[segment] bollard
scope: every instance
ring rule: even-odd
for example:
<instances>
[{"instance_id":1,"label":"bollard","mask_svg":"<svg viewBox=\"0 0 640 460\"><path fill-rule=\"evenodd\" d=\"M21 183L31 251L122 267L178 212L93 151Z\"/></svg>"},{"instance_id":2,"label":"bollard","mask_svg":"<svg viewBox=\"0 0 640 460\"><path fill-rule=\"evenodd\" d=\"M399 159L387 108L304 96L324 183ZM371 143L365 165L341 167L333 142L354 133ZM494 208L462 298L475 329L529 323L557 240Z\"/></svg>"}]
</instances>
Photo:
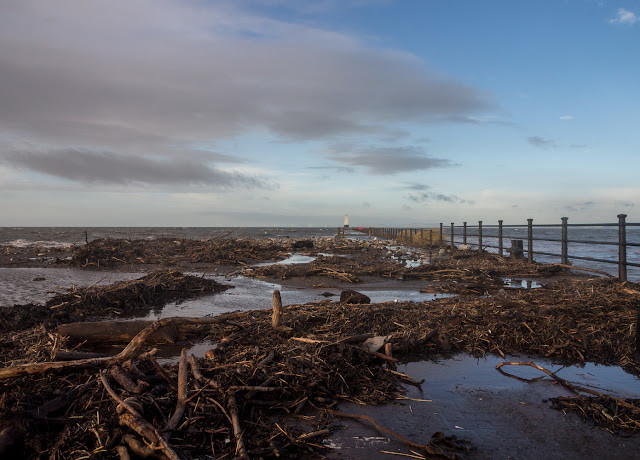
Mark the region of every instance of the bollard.
<instances>
[{"instance_id":1,"label":"bollard","mask_svg":"<svg viewBox=\"0 0 640 460\"><path fill-rule=\"evenodd\" d=\"M562 254L561 256L562 260L562 264L567 265L569 264L568 255L568 217L561 217L562 223L562 250L561 248Z\"/></svg>"},{"instance_id":2,"label":"bollard","mask_svg":"<svg viewBox=\"0 0 640 460\"><path fill-rule=\"evenodd\" d=\"M452 250L455 249L454 242L454 224L452 221L451 225L450 242L450 246Z\"/></svg>"},{"instance_id":3,"label":"bollard","mask_svg":"<svg viewBox=\"0 0 640 460\"><path fill-rule=\"evenodd\" d=\"M626 242L626 214L618 214L619 222L618 224L619 232L619 280L623 282L627 282L627 265Z\"/></svg>"},{"instance_id":4,"label":"bollard","mask_svg":"<svg viewBox=\"0 0 640 460\"><path fill-rule=\"evenodd\" d=\"M510 258L517 259L523 259L524 257L523 242L524 241L519 239L517 240L512 239L511 241Z\"/></svg>"},{"instance_id":5,"label":"bollard","mask_svg":"<svg viewBox=\"0 0 640 460\"><path fill-rule=\"evenodd\" d=\"M527 219L528 223L528 261L529 263L533 263L533 223L532 225L533 219Z\"/></svg>"}]
</instances>

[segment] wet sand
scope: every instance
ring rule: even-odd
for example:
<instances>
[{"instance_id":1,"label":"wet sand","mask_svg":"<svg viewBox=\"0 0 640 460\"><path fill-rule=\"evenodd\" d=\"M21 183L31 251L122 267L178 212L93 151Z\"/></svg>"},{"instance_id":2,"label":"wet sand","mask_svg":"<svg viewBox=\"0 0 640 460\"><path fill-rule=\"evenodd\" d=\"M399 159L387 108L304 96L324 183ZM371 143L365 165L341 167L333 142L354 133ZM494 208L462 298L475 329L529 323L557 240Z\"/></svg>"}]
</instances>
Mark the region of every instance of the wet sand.
<instances>
[{"instance_id":1,"label":"wet sand","mask_svg":"<svg viewBox=\"0 0 640 460\"><path fill-rule=\"evenodd\" d=\"M504 361L528 361L531 357L492 357L478 359L467 355L458 355L449 360L414 362L398 366L398 370L406 373L418 380L425 379L420 389L407 385L407 400L401 400L393 405L379 406L341 405L340 411L371 416L382 425L416 442L427 442L436 431L443 431L472 442L473 450L465 456L471 459L561 459L608 458L637 459L640 442L639 434L619 436L599 429L575 415L552 408L549 398L560 396L572 396L570 392L548 378L534 383L524 383L499 374L494 365ZM383 451L409 454L408 448L397 440L379 431L366 422L342 420L340 429L323 443L334 450L327 456L332 459L343 458L360 459L383 458ZM574 383L612 390L620 397L640 397L640 380L616 367L588 365L584 367L575 366L560 371L558 375ZM529 368L519 368L508 371L525 378L540 377L541 373ZM536 363L554 371L562 367L534 357Z\"/></svg>"}]
</instances>

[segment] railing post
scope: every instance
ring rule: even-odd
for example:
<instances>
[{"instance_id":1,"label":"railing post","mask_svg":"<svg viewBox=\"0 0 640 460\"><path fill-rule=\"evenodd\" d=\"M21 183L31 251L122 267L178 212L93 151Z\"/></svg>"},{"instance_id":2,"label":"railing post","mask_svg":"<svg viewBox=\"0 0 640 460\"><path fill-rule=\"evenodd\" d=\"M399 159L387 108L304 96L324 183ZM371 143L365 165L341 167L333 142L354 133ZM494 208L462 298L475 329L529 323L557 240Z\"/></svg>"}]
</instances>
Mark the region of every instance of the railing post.
<instances>
[{"instance_id":1,"label":"railing post","mask_svg":"<svg viewBox=\"0 0 640 460\"><path fill-rule=\"evenodd\" d=\"M568 253L568 217L561 217L562 223L562 264L567 265L569 264Z\"/></svg>"},{"instance_id":2,"label":"railing post","mask_svg":"<svg viewBox=\"0 0 640 460\"><path fill-rule=\"evenodd\" d=\"M466 245L467 243L467 222L463 222L463 244Z\"/></svg>"},{"instance_id":3,"label":"railing post","mask_svg":"<svg viewBox=\"0 0 640 460\"><path fill-rule=\"evenodd\" d=\"M529 263L533 263L533 223L532 225L533 219L527 219L528 225L528 261Z\"/></svg>"},{"instance_id":4,"label":"railing post","mask_svg":"<svg viewBox=\"0 0 640 460\"><path fill-rule=\"evenodd\" d=\"M442 246L443 244L443 223L440 223L440 235L439 245Z\"/></svg>"},{"instance_id":5,"label":"railing post","mask_svg":"<svg viewBox=\"0 0 640 460\"><path fill-rule=\"evenodd\" d=\"M478 221L478 250L481 251L482 249L483 242L482 239L482 221Z\"/></svg>"},{"instance_id":6,"label":"railing post","mask_svg":"<svg viewBox=\"0 0 640 460\"><path fill-rule=\"evenodd\" d=\"M503 220L499 220L498 223L498 230L499 250L499 255L503 257Z\"/></svg>"},{"instance_id":7,"label":"railing post","mask_svg":"<svg viewBox=\"0 0 640 460\"><path fill-rule=\"evenodd\" d=\"M451 226L451 232L450 236L451 240L450 242L450 246L452 250L455 249L454 242L454 224L452 221Z\"/></svg>"},{"instance_id":8,"label":"railing post","mask_svg":"<svg viewBox=\"0 0 640 460\"><path fill-rule=\"evenodd\" d=\"M619 280L623 282L627 282L627 271L626 230L626 214L620 214L617 216L619 219L618 227L619 231Z\"/></svg>"}]
</instances>

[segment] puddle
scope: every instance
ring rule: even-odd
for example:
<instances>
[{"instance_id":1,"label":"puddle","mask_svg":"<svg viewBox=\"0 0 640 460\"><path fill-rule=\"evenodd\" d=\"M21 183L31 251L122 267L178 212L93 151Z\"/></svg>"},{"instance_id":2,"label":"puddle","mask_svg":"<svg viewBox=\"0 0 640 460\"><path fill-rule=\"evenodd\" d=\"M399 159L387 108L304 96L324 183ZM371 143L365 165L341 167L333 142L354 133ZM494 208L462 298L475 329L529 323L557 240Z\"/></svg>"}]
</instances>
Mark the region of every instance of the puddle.
<instances>
[{"instance_id":1,"label":"puddle","mask_svg":"<svg viewBox=\"0 0 640 460\"><path fill-rule=\"evenodd\" d=\"M640 379L615 366L607 366L587 363L583 366L574 365L566 367L543 359L524 357L507 356L506 359L494 356L483 358L476 358L466 355L460 355L446 360L413 362L398 366L398 370L413 376L418 380L425 379L430 393L434 397L441 398L452 392L467 390L489 389L493 390L524 389L543 383L526 383L503 375L494 368L497 364L507 361L532 361L566 380L579 386L587 387L619 397L627 397L640 398ZM554 386L553 381L542 372L527 366L504 366L502 370L519 377L529 379L543 376Z\"/></svg>"},{"instance_id":2,"label":"puddle","mask_svg":"<svg viewBox=\"0 0 640 460\"><path fill-rule=\"evenodd\" d=\"M475 449L464 458L522 459L557 458L581 460L585 458L611 458L611 452L618 459L637 458L637 452L640 447L640 436L622 437L597 429L576 415L553 409L547 398L571 395L540 371L524 366L503 367L507 372L526 378L545 376L541 381L526 383L502 375L495 368L496 364L506 361L533 361L571 382L621 397L640 397L640 380L617 367L589 364L565 368L541 359L509 356L505 359L491 356L481 359L460 355L448 360L412 362L397 366L398 370L408 374L418 380L425 379L420 389L407 385L406 398L394 405L368 406L341 403L339 411L372 417L381 425L415 442L426 443L434 432L439 431L471 441ZM404 455L409 454L408 448L391 437L381 444L381 433L369 424L339 418L341 427L323 444L332 449L327 458L371 459L379 457L382 450ZM364 442L369 437L377 437L373 442Z\"/></svg>"},{"instance_id":3,"label":"puddle","mask_svg":"<svg viewBox=\"0 0 640 460\"><path fill-rule=\"evenodd\" d=\"M541 288L542 284L536 281L528 279L504 278L505 287L515 289L532 289Z\"/></svg>"},{"instance_id":4,"label":"puddle","mask_svg":"<svg viewBox=\"0 0 640 460\"><path fill-rule=\"evenodd\" d=\"M255 267L269 266L277 264L283 265L302 264L306 264L314 261L318 258L314 256L303 255L305 254L294 253L287 258L280 261L274 262L272 261L261 263L251 265Z\"/></svg>"},{"instance_id":5,"label":"puddle","mask_svg":"<svg viewBox=\"0 0 640 460\"><path fill-rule=\"evenodd\" d=\"M170 303L161 308L152 310L144 319L155 320L172 316L195 317L212 316L237 311L268 309L272 308L272 294L274 290L279 290L281 294L283 305L293 305L319 301L327 299L338 301L342 288L297 288L284 287L278 284L241 276L229 278L219 276L205 275L205 277L213 279L221 283L235 286L223 292L182 301ZM368 287L356 288L357 291L362 293L370 298L372 303L412 301L419 302L454 296L451 294L435 293L422 293L414 289L392 289ZM326 297L327 292L335 295ZM198 276L203 276L198 273L192 273Z\"/></svg>"},{"instance_id":6,"label":"puddle","mask_svg":"<svg viewBox=\"0 0 640 460\"><path fill-rule=\"evenodd\" d=\"M223 292L177 302L169 303L162 308L153 309L144 319L155 320L163 318L176 316L185 317L195 317L214 316L235 311L255 310L272 308L272 294L274 290L281 290L280 285L242 276L230 278L218 276L205 275L205 278L213 279L220 283L235 286ZM313 300L307 295L304 301L298 303L303 303ZM198 276L203 274L191 273ZM290 304L295 302L286 302Z\"/></svg>"}]
</instances>

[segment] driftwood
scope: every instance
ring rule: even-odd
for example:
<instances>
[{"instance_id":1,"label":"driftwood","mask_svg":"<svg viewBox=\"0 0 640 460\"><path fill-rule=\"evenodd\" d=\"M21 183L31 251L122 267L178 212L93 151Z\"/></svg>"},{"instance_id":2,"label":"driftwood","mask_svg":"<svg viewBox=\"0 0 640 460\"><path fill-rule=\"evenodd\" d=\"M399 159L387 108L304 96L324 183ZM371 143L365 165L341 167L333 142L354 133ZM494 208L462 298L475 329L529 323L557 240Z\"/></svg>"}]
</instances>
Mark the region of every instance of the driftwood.
<instances>
[{"instance_id":1,"label":"driftwood","mask_svg":"<svg viewBox=\"0 0 640 460\"><path fill-rule=\"evenodd\" d=\"M185 325L218 324L227 321L247 316L248 312L237 312L215 317L195 318L174 317L162 319L155 322L150 325L137 334L123 350L115 356L99 358L91 358L72 361L35 363L12 366L0 369L0 380L22 376L36 374L42 374L54 370L75 370L95 366L105 367L117 363L121 363L139 354L142 348L147 342L148 338L152 336L159 330L169 325Z\"/></svg>"},{"instance_id":2,"label":"driftwood","mask_svg":"<svg viewBox=\"0 0 640 460\"><path fill-rule=\"evenodd\" d=\"M242 434L235 395L233 391L228 395L228 402L229 412L231 416L234 435L236 442L236 452L237 458L240 458L244 460L248 460L249 458L244 442Z\"/></svg>"},{"instance_id":3,"label":"driftwood","mask_svg":"<svg viewBox=\"0 0 640 460\"><path fill-rule=\"evenodd\" d=\"M100 371L100 378L109 395L119 404L125 408L129 412L120 415L120 425L128 427L135 431L152 444L159 447L166 456L171 460L180 460L180 458L173 448L161 437L155 427L148 422L130 405L121 399L112 389L106 379L104 371Z\"/></svg>"},{"instance_id":4,"label":"driftwood","mask_svg":"<svg viewBox=\"0 0 640 460\"><path fill-rule=\"evenodd\" d=\"M274 290L273 295L273 302L272 325L273 329L279 332L288 332L292 330L290 327L283 326L281 325L282 311L282 302L280 293L278 290Z\"/></svg>"},{"instance_id":5,"label":"driftwood","mask_svg":"<svg viewBox=\"0 0 640 460\"><path fill-rule=\"evenodd\" d=\"M133 338L143 330L153 324L153 321L141 321L112 321L90 322L81 322L62 324L55 329L57 333L68 338L72 342L77 343L84 342L88 343L111 344L115 343L118 344L130 342ZM147 343L163 343L167 342L172 343L179 339L178 329L175 324L165 326L147 339Z\"/></svg>"},{"instance_id":6,"label":"driftwood","mask_svg":"<svg viewBox=\"0 0 640 460\"><path fill-rule=\"evenodd\" d=\"M185 412L187 397L187 388L188 370L186 349L183 349L180 356L178 375L178 386L177 403L175 411L167 423L164 431L171 431L176 429Z\"/></svg>"}]
</instances>

